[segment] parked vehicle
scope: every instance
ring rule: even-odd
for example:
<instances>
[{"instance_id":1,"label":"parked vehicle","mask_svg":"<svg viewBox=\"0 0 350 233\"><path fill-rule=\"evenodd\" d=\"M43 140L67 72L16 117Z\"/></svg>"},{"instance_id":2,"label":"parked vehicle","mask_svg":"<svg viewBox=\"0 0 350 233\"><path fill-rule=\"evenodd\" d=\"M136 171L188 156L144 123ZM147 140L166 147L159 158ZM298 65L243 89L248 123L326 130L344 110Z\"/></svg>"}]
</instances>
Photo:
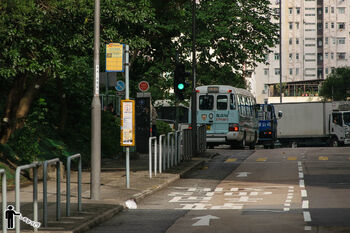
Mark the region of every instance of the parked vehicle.
<instances>
[{"instance_id":1,"label":"parked vehicle","mask_svg":"<svg viewBox=\"0 0 350 233\"><path fill-rule=\"evenodd\" d=\"M233 147L239 146L238 147L243 148L247 145L249 145L251 149L255 148L258 138L258 120L256 116L256 109L255 107L256 101L254 97L250 92L246 90L225 85L212 85L208 86L201 86L196 88L197 94L197 121L198 125L206 125L207 131L207 135L206 139L208 147L212 148L217 145L223 144L227 144Z\"/></svg>"},{"instance_id":2,"label":"parked vehicle","mask_svg":"<svg viewBox=\"0 0 350 233\"><path fill-rule=\"evenodd\" d=\"M350 102L310 102L306 103L290 103L274 104L276 111L283 111L283 118L280 119L278 123L277 133L277 137L280 142L285 145L290 145L294 146L299 145L306 145L327 144L331 146L336 146L346 144L350 144Z\"/></svg>"},{"instance_id":3,"label":"parked vehicle","mask_svg":"<svg viewBox=\"0 0 350 233\"><path fill-rule=\"evenodd\" d=\"M275 109L273 105L271 104L257 104L256 106L257 110L257 114L259 122L259 137L258 144L263 145L265 149L268 148L274 148L275 143L277 139L277 124L278 124L277 120L282 117L282 113L280 111L278 114L278 119L276 116Z\"/></svg>"}]
</instances>

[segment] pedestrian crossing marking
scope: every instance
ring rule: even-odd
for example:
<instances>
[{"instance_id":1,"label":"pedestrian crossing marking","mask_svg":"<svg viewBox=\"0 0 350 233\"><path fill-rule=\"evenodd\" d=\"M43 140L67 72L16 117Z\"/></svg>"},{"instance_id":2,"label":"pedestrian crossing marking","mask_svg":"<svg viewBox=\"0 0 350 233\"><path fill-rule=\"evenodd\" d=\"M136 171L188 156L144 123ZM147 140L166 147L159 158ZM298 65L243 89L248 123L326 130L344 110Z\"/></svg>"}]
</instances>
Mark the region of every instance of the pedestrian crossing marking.
<instances>
[{"instance_id":1,"label":"pedestrian crossing marking","mask_svg":"<svg viewBox=\"0 0 350 233\"><path fill-rule=\"evenodd\" d=\"M289 157L286 159L292 161L297 160L297 157Z\"/></svg>"},{"instance_id":2,"label":"pedestrian crossing marking","mask_svg":"<svg viewBox=\"0 0 350 233\"><path fill-rule=\"evenodd\" d=\"M267 159L267 157L261 157L263 158L259 158L255 161L260 162L265 162Z\"/></svg>"},{"instance_id":3,"label":"pedestrian crossing marking","mask_svg":"<svg viewBox=\"0 0 350 233\"><path fill-rule=\"evenodd\" d=\"M228 159L224 162L229 162L227 163L232 162L236 162L237 160L237 158L230 158Z\"/></svg>"},{"instance_id":4,"label":"pedestrian crossing marking","mask_svg":"<svg viewBox=\"0 0 350 233\"><path fill-rule=\"evenodd\" d=\"M329 159L328 158L327 156L319 156L318 159L321 160L325 161Z\"/></svg>"}]
</instances>

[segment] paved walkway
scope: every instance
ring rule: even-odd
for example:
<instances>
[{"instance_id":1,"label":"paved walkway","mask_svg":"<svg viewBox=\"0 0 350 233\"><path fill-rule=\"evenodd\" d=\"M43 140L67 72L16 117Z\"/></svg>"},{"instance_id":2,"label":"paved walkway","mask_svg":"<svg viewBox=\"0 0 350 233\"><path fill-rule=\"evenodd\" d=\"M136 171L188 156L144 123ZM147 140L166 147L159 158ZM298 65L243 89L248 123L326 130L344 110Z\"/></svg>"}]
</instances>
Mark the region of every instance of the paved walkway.
<instances>
[{"instance_id":1,"label":"paved walkway","mask_svg":"<svg viewBox=\"0 0 350 233\"><path fill-rule=\"evenodd\" d=\"M139 159L130 161L130 188L126 189L126 183L125 160L109 159L102 160L101 179L100 200L96 201L90 199L90 172L83 170L82 181L82 212L77 212L77 174L73 173L71 177L71 216L66 218L66 183L64 177L61 184L61 202L60 209L61 217L60 221L56 221L56 187L55 178L49 180L48 185L48 228L40 227L39 232L71 233L83 232L107 220L125 208L125 202L133 198L137 202L141 199L164 187L178 179L184 174L195 167L200 165L206 160L211 157L210 153L205 152L189 161L183 161L177 166L167 170L156 176L152 175L152 179L149 178L148 155L141 155ZM23 216L33 219L32 197L33 189L32 185L21 188L21 212ZM38 193L39 207L39 221L42 222L42 182L39 181ZM14 206L15 191L8 191L8 202ZM21 221L21 232L33 232L33 229ZM12 229L7 232L14 232Z\"/></svg>"}]
</instances>

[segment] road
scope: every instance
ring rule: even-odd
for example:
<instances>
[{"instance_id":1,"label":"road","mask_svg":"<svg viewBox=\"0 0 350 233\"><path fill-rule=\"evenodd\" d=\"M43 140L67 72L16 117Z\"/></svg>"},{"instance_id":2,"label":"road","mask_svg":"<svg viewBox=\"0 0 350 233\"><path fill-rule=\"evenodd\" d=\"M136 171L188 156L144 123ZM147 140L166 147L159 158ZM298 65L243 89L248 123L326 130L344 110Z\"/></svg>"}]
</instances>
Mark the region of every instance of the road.
<instances>
[{"instance_id":1,"label":"road","mask_svg":"<svg viewBox=\"0 0 350 233\"><path fill-rule=\"evenodd\" d=\"M337 148L316 147L314 148L282 148L270 150L233 150L222 148L210 150L218 154L201 168L194 170L185 177L138 203L138 209L125 211L103 224L88 232L159 233L170 233L187 232L191 233L224 232L255 233L259 232L280 233L320 232L325 233L350 232L350 147Z\"/></svg>"}]
</instances>

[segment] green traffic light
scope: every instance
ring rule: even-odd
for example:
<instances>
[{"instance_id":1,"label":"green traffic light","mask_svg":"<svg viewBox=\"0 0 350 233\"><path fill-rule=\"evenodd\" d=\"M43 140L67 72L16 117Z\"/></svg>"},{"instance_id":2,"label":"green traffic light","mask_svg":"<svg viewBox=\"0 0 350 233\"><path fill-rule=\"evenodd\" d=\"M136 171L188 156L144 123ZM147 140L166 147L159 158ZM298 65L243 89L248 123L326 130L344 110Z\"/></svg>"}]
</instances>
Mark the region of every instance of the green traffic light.
<instances>
[{"instance_id":1,"label":"green traffic light","mask_svg":"<svg viewBox=\"0 0 350 233\"><path fill-rule=\"evenodd\" d=\"M183 90L184 88L184 84L183 83L179 83L177 87L178 87L179 90Z\"/></svg>"}]
</instances>

